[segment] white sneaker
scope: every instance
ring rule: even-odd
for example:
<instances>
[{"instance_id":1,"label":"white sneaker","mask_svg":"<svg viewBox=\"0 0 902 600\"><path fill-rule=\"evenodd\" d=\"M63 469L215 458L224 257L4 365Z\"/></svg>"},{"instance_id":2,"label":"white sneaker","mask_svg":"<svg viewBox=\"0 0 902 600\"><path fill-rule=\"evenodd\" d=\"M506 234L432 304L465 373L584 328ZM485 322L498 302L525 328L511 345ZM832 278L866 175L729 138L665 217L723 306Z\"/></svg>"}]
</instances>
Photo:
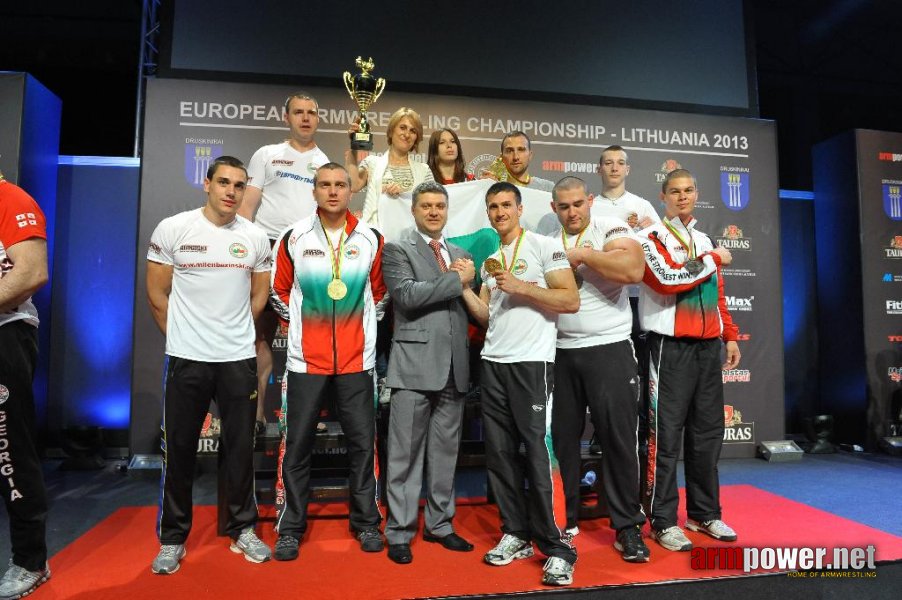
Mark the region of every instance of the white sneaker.
<instances>
[{"instance_id":1,"label":"white sneaker","mask_svg":"<svg viewBox=\"0 0 902 600\"><path fill-rule=\"evenodd\" d=\"M514 561L512 560L532 557L534 553L531 542L526 541L509 534L504 534L499 543L492 549L484 555L484 562L497 566L504 566Z\"/></svg>"},{"instance_id":2,"label":"white sneaker","mask_svg":"<svg viewBox=\"0 0 902 600\"><path fill-rule=\"evenodd\" d=\"M692 543L685 535L682 529L677 526L672 526L663 530L652 530L652 535L662 547L668 550L675 551L690 551L692 548Z\"/></svg>"},{"instance_id":3,"label":"white sneaker","mask_svg":"<svg viewBox=\"0 0 902 600\"><path fill-rule=\"evenodd\" d=\"M691 519L687 519L686 528L692 531L703 533L721 541L736 541L738 537L735 531L719 519L700 522Z\"/></svg>"},{"instance_id":4,"label":"white sneaker","mask_svg":"<svg viewBox=\"0 0 902 600\"><path fill-rule=\"evenodd\" d=\"M158 554L152 564L152 572L156 574L173 574L180 568L180 560L187 554L183 544L166 544L161 546Z\"/></svg>"},{"instance_id":5,"label":"white sneaker","mask_svg":"<svg viewBox=\"0 0 902 600\"><path fill-rule=\"evenodd\" d=\"M12 563L12 559L10 559L9 568L0 580L0 598L7 599L20 598L31 593L39 586L49 579L51 574L48 563L45 563L44 568L36 571L29 571L24 568Z\"/></svg>"},{"instance_id":6,"label":"white sneaker","mask_svg":"<svg viewBox=\"0 0 902 600\"><path fill-rule=\"evenodd\" d=\"M271 549L257 537L253 527L246 527L241 533L237 539L233 540L230 546L230 550L235 553L242 553L248 562L259 563L267 561L272 557Z\"/></svg>"},{"instance_id":7,"label":"white sneaker","mask_svg":"<svg viewBox=\"0 0 902 600\"><path fill-rule=\"evenodd\" d=\"M570 563L563 559L558 557L550 557L546 562L543 568L543 573L542 584L549 585L562 586L572 584L573 578L574 566Z\"/></svg>"}]
</instances>

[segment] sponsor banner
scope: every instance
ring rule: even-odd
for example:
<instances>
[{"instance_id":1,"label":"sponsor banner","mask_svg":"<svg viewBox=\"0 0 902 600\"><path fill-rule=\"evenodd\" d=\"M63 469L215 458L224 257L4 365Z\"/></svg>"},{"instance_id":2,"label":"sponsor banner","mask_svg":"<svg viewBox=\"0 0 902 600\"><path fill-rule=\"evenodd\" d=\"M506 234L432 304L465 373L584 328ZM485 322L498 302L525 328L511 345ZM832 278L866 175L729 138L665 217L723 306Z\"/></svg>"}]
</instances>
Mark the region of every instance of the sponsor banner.
<instances>
[{"instance_id":1,"label":"sponsor banner","mask_svg":"<svg viewBox=\"0 0 902 600\"><path fill-rule=\"evenodd\" d=\"M375 152L386 151L385 131L392 112L402 105L412 107L421 114L424 138L414 158L425 162L428 136L438 128L452 127L461 139L467 171L479 175L499 154L502 135L515 129L531 137L531 175L555 181L569 174L584 179L591 194L602 192L597 166L602 149L616 143L628 152L631 171L626 187L662 213L661 186L667 173L676 168L691 169L698 182L697 227L734 254L733 264L723 269L726 291L756 336L742 340L743 366L756 370L760 376L739 386L726 386L727 403L740 403L744 397L762 398L756 434L775 440L783 437L782 306L779 246L779 214L774 123L755 119L537 102L398 93L388 89L367 115L374 133ZM157 79L148 81L138 244L144 248L154 227L162 218L203 204L202 179L206 165L217 156L233 155L247 162L259 147L284 140L288 132L282 120L282 103L294 89L286 86ZM157 452L159 405L145 399L158 396L164 343L143 301L136 301L134 342L136 361L133 380L132 425L133 452ZM484 207L485 180L450 186L448 237L483 258L497 247L497 237L489 227ZM318 145L330 159L343 163L348 143L347 128L357 114L339 79L330 88L306 88L319 101ZM534 229L542 219L556 220L550 209L550 194L524 190L524 224ZM388 240L412 225L408 195L382 216ZM285 340L274 339L275 371L267 397L268 414L277 409ZM144 298L144 260L138 259L135 298ZM753 456L753 448L738 447L723 456ZM363 194L353 196L351 210L362 208Z\"/></svg>"}]
</instances>

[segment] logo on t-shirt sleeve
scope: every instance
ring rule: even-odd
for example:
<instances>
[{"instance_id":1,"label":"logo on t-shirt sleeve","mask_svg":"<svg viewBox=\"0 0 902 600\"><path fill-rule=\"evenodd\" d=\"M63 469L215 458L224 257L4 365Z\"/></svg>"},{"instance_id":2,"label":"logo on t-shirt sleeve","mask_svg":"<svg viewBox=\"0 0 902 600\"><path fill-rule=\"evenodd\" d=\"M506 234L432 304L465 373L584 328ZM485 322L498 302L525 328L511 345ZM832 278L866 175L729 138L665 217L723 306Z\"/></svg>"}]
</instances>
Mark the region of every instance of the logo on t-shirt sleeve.
<instances>
[{"instance_id":1,"label":"logo on t-shirt sleeve","mask_svg":"<svg viewBox=\"0 0 902 600\"><path fill-rule=\"evenodd\" d=\"M562 251L555 251L552 256L552 260L555 261L560 261L567 260L566 253Z\"/></svg>"},{"instance_id":2,"label":"logo on t-shirt sleeve","mask_svg":"<svg viewBox=\"0 0 902 600\"><path fill-rule=\"evenodd\" d=\"M15 215L15 219L19 228L23 228L30 225L33 226L37 226L37 222L35 213L30 212Z\"/></svg>"}]
</instances>

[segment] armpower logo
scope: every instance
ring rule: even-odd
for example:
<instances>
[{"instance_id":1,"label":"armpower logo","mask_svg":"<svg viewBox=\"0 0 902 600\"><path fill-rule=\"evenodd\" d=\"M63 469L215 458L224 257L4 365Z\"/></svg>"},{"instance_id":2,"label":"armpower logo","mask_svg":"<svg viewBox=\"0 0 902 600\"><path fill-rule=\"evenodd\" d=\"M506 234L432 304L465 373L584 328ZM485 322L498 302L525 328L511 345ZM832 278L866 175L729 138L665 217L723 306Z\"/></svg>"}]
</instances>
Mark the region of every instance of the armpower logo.
<instances>
[{"instance_id":1,"label":"armpower logo","mask_svg":"<svg viewBox=\"0 0 902 600\"><path fill-rule=\"evenodd\" d=\"M878 160L882 161L895 162L902 162L902 154L898 153L886 152L878 152Z\"/></svg>"},{"instance_id":2,"label":"armpower logo","mask_svg":"<svg viewBox=\"0 0 902 600\"><path fill-rule=\"evenodd\" d=\"M293 165L295 161L294 160L278 159L273 159L271 162L272 165L291 166Z\"/></svg>"},{"instance_id":3,"label":"armpower logo","mask_svg":"<svg viewBox=\"0 0 902 600\"><path fill-rule=\"evenodd\" d=\"M566 260L566 254L565 252L555 251L552 256L552 260L558 261L559 260Z\"/></svg>"},{"instance_id":4,"label":"armpower logo","mask_svg":"<svg viewBox=\"0 0 902 600\"><path fill-rule=\"evenodd\" d=\"M314 248L304 249L302 256L305 257L321 258L327 256L323 250Z\"/></svg>"},{"instance_id":5,"label":"armpower logo","mask_svg":"<svg viewBox=\"0 0 902 600\"><path fill-rule=\"evenodd\" d=\"M185 253L207 253L207 245L188 244L184 244L179 247L178 251Z\"/></svg>"}]
</instances>

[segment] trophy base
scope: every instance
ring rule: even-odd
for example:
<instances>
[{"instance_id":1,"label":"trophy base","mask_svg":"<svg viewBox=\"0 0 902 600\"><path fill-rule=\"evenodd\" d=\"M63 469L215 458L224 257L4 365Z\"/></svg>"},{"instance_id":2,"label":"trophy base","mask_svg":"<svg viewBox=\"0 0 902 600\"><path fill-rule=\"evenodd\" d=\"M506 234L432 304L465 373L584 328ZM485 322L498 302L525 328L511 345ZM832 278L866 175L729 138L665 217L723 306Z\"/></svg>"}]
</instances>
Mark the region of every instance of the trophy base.
<instances>
[{"instance_id":1,"label":"trophy base","mask_svg":"<svg viewBox=\"0 0 902 600\"><path fill-rule=\"evenodd\" d=\"M364 133L360 132L356 132L352 137L350 146L352 150L366 150L368 151L373 149L373 145L372 134L368 132Z\"/></svg>"}]
</instances>

